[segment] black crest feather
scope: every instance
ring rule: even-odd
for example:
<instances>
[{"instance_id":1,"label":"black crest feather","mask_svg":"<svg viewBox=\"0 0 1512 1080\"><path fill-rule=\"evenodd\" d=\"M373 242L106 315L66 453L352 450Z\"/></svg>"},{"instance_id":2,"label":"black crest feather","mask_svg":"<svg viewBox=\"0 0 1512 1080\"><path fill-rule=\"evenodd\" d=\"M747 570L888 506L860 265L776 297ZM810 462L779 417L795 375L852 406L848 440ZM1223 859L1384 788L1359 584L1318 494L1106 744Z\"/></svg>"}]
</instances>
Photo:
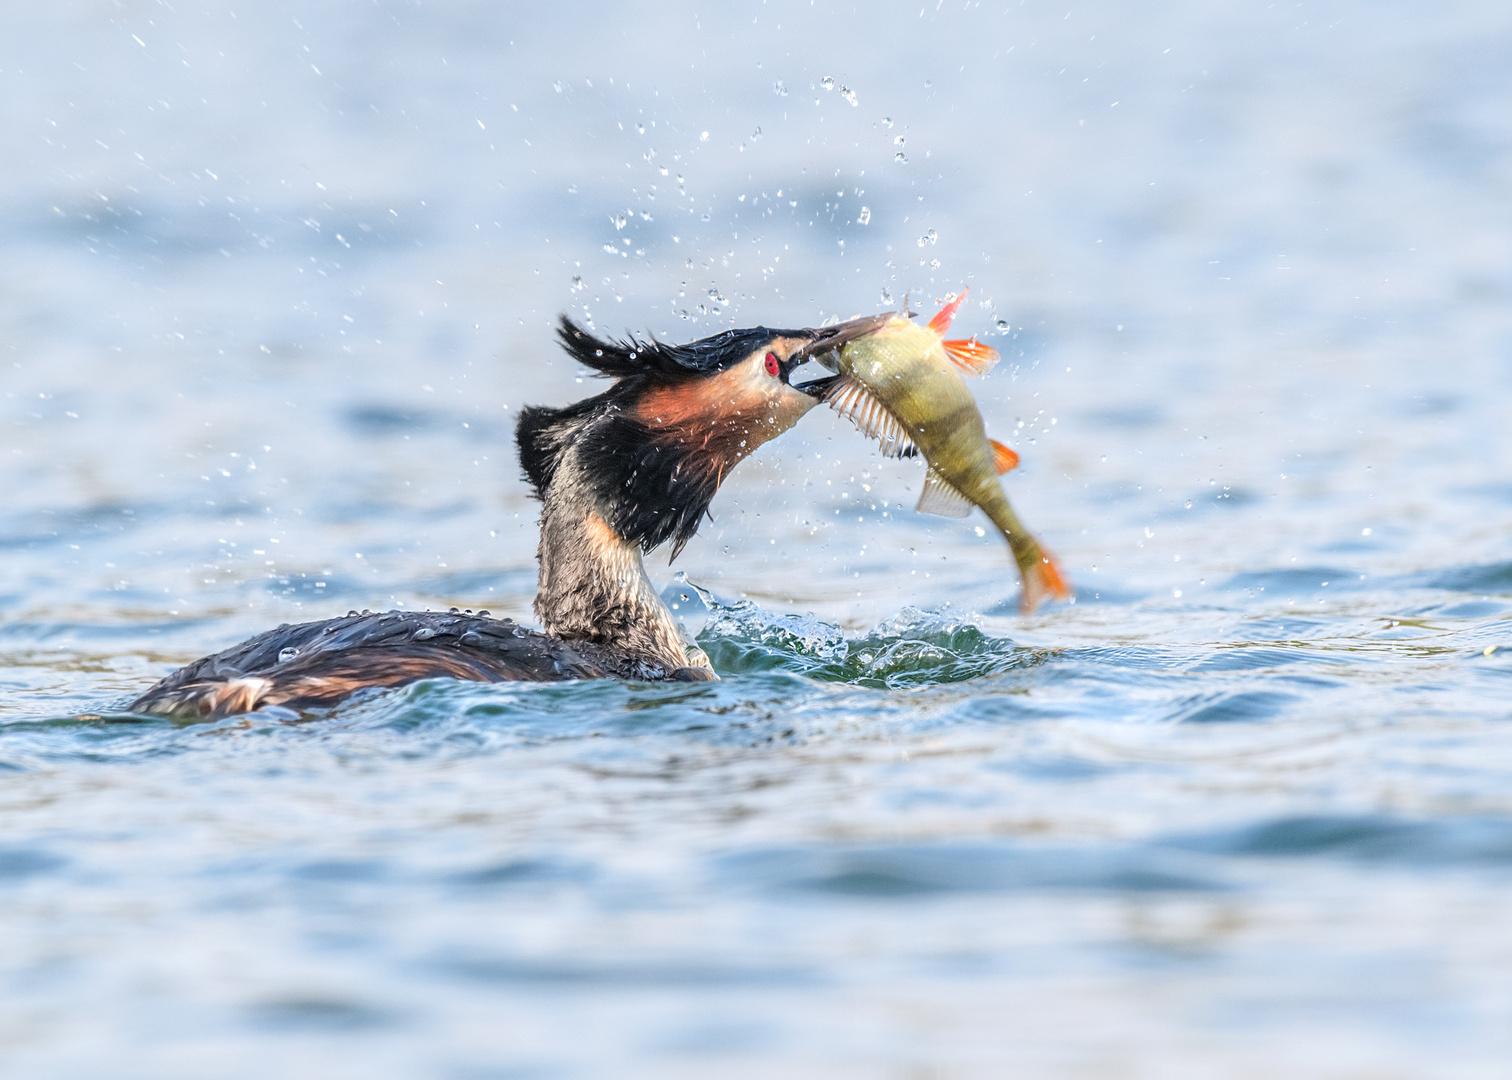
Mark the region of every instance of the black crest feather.
<instances>
[{"instance_id":1,"label":"black crest feather","mask_svg":"<svg viewBox=\"0 0 1512 1080\"><path fill-rule=\"evenodd\" d=\"M642 341L632 337L624 341L596 338L563 315L558 326L558 336L564 348L577 361L606 377L619 378L646 376L663 381L677 381L710 374L743 360L759 347L779 336L806 336L804 331L777 330L761 327L731 330L684 345L669 345L652 340Z\"/></svg>"}]
</instances>

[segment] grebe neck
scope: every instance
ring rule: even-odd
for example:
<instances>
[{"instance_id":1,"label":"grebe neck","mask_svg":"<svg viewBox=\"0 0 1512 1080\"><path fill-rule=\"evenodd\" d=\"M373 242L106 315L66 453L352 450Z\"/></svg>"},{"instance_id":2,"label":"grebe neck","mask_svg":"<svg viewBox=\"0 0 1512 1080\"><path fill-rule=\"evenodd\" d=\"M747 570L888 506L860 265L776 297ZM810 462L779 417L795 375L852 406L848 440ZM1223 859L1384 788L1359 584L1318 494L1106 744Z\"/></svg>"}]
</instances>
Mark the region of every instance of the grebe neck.
<instances>
[{"instance_id":1,"label":"grebe neck","mask_svg":"<svg viewBox=\"0 0 1512 1080\"><path fill-rule=\"evenodd\" d=\"M585 495L588 487L577 474L582 467L575 453L567 453L545 495L540 523L538 590L533 607L546 632L568 641L588 641L624 658L626 673L633 677L661 678L681 667L712 669L703 651L685 644L679 625L648 579L639 545L626 540L613 529Z\"/></svg>"}]
</instances>

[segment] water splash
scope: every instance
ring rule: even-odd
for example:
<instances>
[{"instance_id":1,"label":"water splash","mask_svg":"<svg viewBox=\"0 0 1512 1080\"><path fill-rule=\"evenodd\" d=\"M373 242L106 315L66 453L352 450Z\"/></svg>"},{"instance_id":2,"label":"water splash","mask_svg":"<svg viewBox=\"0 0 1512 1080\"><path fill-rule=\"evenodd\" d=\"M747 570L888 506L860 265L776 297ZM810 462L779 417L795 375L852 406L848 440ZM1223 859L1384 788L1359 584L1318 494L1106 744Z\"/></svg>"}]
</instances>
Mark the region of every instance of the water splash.
<instances>
[{"instance_id":1,"label":"water splash","mask_svg":"<svg viewBox=\"0 0 1512 1080\"><path fill-rule=\"evenodd\" d=\"M954 614L907 608L862 635L848 638L839 627L812 616L773 613L746 599L729 606L705 594L712 607L709 621L697 639L718 670L728 674L782 670L829 682L843 682L876 688L897 689L955 683L1040 664L1048 657L1044 652L1020 647L1010 640L990 636L973 623Z\"/></svg>"}]
</instances>

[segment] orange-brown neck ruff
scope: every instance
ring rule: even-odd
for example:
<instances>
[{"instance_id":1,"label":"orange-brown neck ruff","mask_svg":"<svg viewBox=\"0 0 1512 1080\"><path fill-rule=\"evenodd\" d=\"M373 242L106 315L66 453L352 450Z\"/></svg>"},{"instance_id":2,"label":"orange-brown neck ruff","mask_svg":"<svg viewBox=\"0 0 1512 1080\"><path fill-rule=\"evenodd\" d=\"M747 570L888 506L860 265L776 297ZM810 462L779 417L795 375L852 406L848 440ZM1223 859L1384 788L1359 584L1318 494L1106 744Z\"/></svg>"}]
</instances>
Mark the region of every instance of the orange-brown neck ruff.
<instances>
[{"instance_id":1,"label":"orange-brown neck ruff","mask_svg":"<svg viewBox=\"0 0 1512 1080\"><path fill-rule=\"evenodd\" d=\"M715 487L736 464L760 445L787 430L815 403L813 398L795 389L766 371L765 353L758 353L724 370L703 378L652 387L641 395L634 412L656 442L675 448L686 458L684 467L714 477ZM779 338L771 344L781 360L805 342L800 338Z\"/></svg>"},{"instance_id":2,"label":"orange-brown neck ruff","mask_svg":"<svg viewBox=\"0 0 1512 1080\"><path fill-rule=\"evenodd\" d=\"M636 342L635 348L591 338L565 323L562 337L572 355L592 367L621 377L609 391L562 409L531 407L523 411L516 436L526 473L543 503L565 478L572 478L556 496L600 515L616 534L645 552L672 540L674 558L694 533L726 474L757 446L790 428L817 400L785 382L786 360L810 340L805 332L733 331L688 346L670 347Z\"/></svg>"}]
</instances>

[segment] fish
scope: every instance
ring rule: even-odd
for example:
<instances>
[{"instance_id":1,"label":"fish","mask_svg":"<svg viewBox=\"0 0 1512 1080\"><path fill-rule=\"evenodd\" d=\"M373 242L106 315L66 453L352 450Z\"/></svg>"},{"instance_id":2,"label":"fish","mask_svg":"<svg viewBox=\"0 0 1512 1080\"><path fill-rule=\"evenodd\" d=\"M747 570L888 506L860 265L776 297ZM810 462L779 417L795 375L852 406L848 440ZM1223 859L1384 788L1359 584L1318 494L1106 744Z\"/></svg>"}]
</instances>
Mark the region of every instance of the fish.
<instances>
[{"instance_id":1,"label":"fish","mask_svg":"<svg viewBox=\"0 0 1512 1080\"><path fill-rule=\"evenodd\" d=\"M927 468L917 510L950 517L968 517L973 506L980 508L1004 537L1022 578L1021 611L1028 614L1047 599L1069 599L1073 592L1057 561L1017 519L998 477L1018 465L1018 455L1010 448L986 436L984 421L964 377L985 374L999 359L997 351L973 339L946 340L945 335L968 290L963 290L923 326L911 321L906 311L862 318L828 330L826 342L834 347L811 357L836 374L828 379L822 400L881 444L884 456L900 458L924 457Z\"/></svg>"}]
</instances>

